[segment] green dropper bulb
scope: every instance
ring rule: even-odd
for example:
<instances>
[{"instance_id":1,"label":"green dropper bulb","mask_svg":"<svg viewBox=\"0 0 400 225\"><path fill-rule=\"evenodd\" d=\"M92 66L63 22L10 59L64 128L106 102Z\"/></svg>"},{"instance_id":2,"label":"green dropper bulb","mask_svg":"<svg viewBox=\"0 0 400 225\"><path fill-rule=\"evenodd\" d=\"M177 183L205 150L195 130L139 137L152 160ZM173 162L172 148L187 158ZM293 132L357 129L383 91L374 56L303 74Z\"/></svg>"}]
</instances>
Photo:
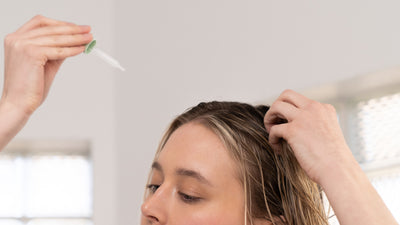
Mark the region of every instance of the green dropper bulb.
<instances>
[{"instance_id":1,"label":"green dropper bulb","mask_svg":"<svg viewBox=\"0 0 400 225\"><path fill-rule=\"evenodd\" d=\"M88 54L92 51L96 44L96 40L93 40L85 46L85 48L84 53L87 54Z\"/></svg>"},{"instance_id":2,"label":"green dropper bulb","mask_svg":"<svg viewBox=\"0 0 400 225\"><path fill-rule=\"evenodd\" d=\"M95 48L96 42L96 40L93 40L85 46L84 54L88 54L93 51L93 55L95 55L97 56L106 62L110 65L119 69L123 71L125 71L125 69L121 66L119 62L104 52L97 48Z\"/></svg>"}]
</instances>

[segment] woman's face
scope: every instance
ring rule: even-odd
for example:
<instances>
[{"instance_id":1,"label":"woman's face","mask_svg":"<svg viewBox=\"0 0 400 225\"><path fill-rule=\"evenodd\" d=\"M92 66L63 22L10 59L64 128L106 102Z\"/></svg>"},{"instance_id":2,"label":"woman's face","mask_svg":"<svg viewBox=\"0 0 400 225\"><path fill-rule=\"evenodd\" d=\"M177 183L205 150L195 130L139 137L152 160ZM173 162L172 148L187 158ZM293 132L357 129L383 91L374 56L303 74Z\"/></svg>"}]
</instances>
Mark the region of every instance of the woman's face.
<instances>
[{"instance_id":1,"label":"woman's face","mask_svg":"<svg viewBox=\"0 0 400 225\"><path fill-rule=\"evenodd\" d=\"M172 134L158 157L152 165L152 174L148 187L149 194L142 205L142 212L141 225L156 224L181 225L244 225L244 189L238 179L236 166L223 144L213 132L198 123L188 123L179 128Z\"/></svg>"}]
</instances>

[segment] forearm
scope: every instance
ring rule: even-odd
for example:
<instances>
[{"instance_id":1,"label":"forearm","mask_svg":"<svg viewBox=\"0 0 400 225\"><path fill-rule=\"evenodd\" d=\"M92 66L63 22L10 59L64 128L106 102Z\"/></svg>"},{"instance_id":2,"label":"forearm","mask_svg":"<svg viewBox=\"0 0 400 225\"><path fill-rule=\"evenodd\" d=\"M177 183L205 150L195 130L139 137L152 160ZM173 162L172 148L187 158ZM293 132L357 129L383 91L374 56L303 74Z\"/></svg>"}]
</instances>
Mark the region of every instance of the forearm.
<instances>
[{"instance_id":1,"label":"forearm","mask_svg":"<svg viewBox=\"0 0 400 225\"><path fill-rule=\"evenodd\" d=\"M338 219L341 225L354 225L356 224L371 225L383 224L388 225L393 225L397 224L394 218L374 188L367 177L353 157L348 161L343 163L343 165L332 165L327 174L321 182L321 184Z\"/></svg>"},{"instance_id":2,"label":"forearm","mask_svg":"<svg viewBox=\"0 0 400 225\"><path fill-rule=\"evenodd\" d=\"M29 118L29 114L24 112L24 111L17 108L12 105L0 100L0 152L9 142L22 128L26 123Z\"/></svg>"}]
</instances>

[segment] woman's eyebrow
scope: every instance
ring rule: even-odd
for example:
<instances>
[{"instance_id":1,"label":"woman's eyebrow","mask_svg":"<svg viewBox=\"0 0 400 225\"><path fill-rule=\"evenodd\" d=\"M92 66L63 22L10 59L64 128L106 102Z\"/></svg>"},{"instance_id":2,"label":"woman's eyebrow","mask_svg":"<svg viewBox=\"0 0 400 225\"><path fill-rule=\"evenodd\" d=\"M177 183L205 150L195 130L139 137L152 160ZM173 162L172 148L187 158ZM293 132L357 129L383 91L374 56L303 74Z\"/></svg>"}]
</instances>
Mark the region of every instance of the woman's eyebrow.
<instances>
[{"instance_id":1,"label":"woman's eyebrow","mask_svg":"<svg viewBox=\"0 0 400 225\"><path fill-rule=\"evenodd\" d=\"M202 183L206 184L210 186L213 186L209 180L208 180L202 175L198 172L193 170L182 168L177 168L175 172L177 176L185 176L193 178L197 180Z\"/></svg>"},{"instance_id":2,"label":"woman's eyebrow","mask_svg":"<svg viewBox=\"0 0 400 225\"><path fill-rule=\"evenodd\" d=\"M156 161L154 162L153 162L151 167L153 168L151 169L155 169L161 172L163 171L161 164Z\"/></svg>"},{"instance_id":3,"label":"woman's eyebrow","mask_svg":"<svg viewBox=\"0 0 400 225\"><path fill-rule=\"evenodd\" d=\"M213 186L211 182L208 180L200 173L196 171L184 168L178 168L175 170L175 174L178 176L184 176L193 178L197 180L201 183L208 184L206 185ZM159 170L157 171L163 172L163 170L161 164L158 162L156 161L152 163L152 169Z\"/></svg>"}]
</instances>

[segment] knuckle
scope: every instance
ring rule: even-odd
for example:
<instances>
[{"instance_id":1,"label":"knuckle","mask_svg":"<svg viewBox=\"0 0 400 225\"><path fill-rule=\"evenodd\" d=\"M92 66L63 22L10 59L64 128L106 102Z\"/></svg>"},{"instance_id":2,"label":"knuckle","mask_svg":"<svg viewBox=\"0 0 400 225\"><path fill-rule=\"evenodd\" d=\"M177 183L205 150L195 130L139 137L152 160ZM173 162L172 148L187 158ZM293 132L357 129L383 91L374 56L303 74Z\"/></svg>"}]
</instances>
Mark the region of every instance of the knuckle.
<instances>
[{"instance_id":1,"label":"knuckle","mask_svg":"<svg viewBox=\"0 0 400 225\"><path fill-rule=\"evenodd\" d=\"M45 17L42 15L38 14L34 16L33 19L34 20L39 20L39 21L44 19Z\"/></svg>"},{"instance_id":2,"label":"knuckle","mask_svg":"<svg viewBox=\"0 0 400 225\"><path fill-rule=\"evenodd\" d=\"M41 15L37 15L31 20L35 20L39 27L47 26L46 25L46 24L49 19L46 17Z\"/></svg>"},{"instance_id":3,"label":"knuckle","mask_svg":"<svg viewBox=\"0 0 400 225\"><path fill-rule=\"evenodd\" d=\"M51 36L51 41L54 43L56 43L61 39L57 36L53 36L52 38Z\"/></svg>"},{"instance_id":4,"label":"knuckle","mask_svg":"<svg viewBox=\"0 0 400 225\"><path fill-rule=\"evenodd\" d=\"M276 105L279 105L279 101L275 101L271 104L270 108L274 110L275 109L279 106Z\"/></svg>"},{"instance_id":5,"label":"knuckle","mask_svg":"<svg viewBox=\"0 0 400 225\"><path fill-rule=\"evenodd\" d=\"M325 104L326 109L330 112L335 113L336 113L336 110L334 106L330 104Z\"/></svg>"},{"instance_id":6,"label":"knuckle","mask_svg":"<svg viewBox=\"0 0 400 225\"><path fill-rule=\"evenodd\" d=\"M13 34L10 34L5 38L4 43L7 48L13 49L17 51L21 50L25 48L25 42L22 40L15 38Z\"/></svg>"},{"instance_id":7,"label":"knuckle","mask_svg":"<svg viewBox=\"0 0 400 225\"><path fill-rule=\"evenodd\" d=\"M290 94L293 93L293 90L291 89L286 89L285 88L284 93Z\"/></svg>"},{"instance_id":8,"label":"knuckle","mask_svg":"<svg viewBox=\"0 0 400 225\"><path fill-rule=\"evenodd\" d=\"M9 34L5 36L4 40L4 44L7 46L11 45L11 43L12 43L14 38L13 34Z\"/></svg>"},{"instance_id":9,"label":"knuckle","mask_svg":"<svg viewBox=\"0 0 400 225\"><path fill-rule=\"evenodd\" d=\"M292 94L293 94L294 91L290 89L286 89L282 92L282 96L288 96Z\"/></svg>"},{"instance_id":10,"label":"knuckle","mask_svg":"<svg viewBox=\"0 0 400 225\"><path fill-rule=\"evenodd\" d=\"M312 101L309 103L309 107L313 110L320 110L322 106L322 104L316 101Z\"/></svg>"},{"instance_id":11,"label":"knuckle","mask_svg":"<svg viewBox=\"0 0 400 225\"><path fill-rule=\"evenodd\" d=\"M30 45L29 45L22 40L18 39L16 40L11 41L10 46L16 50L19 51L24 51L24 49L28 49Z\"/></svg>"}]
</instances>

